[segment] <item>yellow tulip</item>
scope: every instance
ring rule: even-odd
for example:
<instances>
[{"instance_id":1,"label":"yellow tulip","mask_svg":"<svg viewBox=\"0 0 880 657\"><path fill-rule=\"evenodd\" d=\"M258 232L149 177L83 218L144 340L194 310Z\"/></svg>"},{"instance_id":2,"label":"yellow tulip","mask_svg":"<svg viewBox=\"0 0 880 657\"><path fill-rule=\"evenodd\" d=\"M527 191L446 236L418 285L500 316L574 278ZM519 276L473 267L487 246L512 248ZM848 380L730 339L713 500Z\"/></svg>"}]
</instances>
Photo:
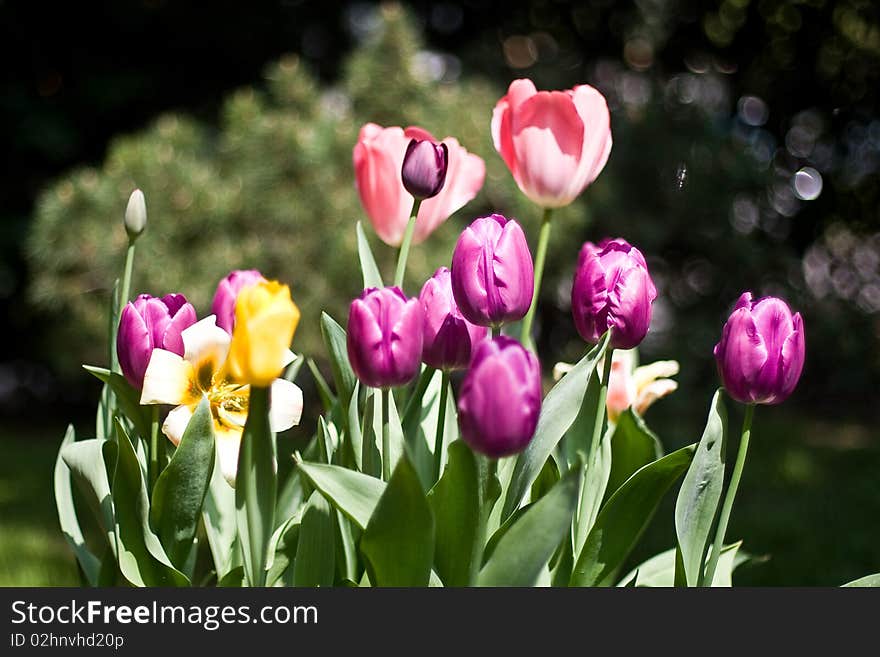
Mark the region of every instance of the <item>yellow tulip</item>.
<instances>
[{"instance_id":1,"label":"yellow tulip","mask_svg":"<svg viewBox=\"0 0 880 657\"><path fill-rule=\"evenodd\" d=\"M282 373L291 342L300 317L300 311L291 299L289 287L276 281L264 281L242 289L237 298L235 310L235 323L227 362L227 366L230 377L240 383L266 388Z\"/></svg>"}]
</instances>

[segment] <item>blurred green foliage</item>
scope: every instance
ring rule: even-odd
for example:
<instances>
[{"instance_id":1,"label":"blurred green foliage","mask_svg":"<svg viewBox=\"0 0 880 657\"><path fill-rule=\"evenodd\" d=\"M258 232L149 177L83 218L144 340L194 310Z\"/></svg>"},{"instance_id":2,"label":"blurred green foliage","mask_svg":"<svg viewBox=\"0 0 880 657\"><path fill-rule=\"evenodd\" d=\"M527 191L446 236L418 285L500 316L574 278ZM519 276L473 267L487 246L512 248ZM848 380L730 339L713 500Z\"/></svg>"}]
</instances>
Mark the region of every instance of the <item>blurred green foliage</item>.
<instances>
[{"instance_id":1,"label":"blurred green foliage","mask_svg":"<svg viewBox=\"0 0 880 657\"><path fill-rule=\"evenodd\" d=\"M383 9L384 27L350 56L338 88L322 88L294 55L269 66L264 87L240 89L224 101L219 128L213 130L179 113L161 116L145 131L115 139L101 168L78 169L55 183L40 196L27 248L33 271L30 298L54 319L49 352L70 371L82 361L102 363L105 359L106 320L109 292L122 267L126 238L121 219L128 193L137 186L146 193L148 229L138 242L132 291L158 295L174 291L184 292L202 314L207 313L217 281L232 269L254 267L289 284L303 315L294 347L311 355L321 351L318 319L323 309L345 322L348 302L361 290L354 225L364 218L354 186L351 153L360 126L370 120L386 125L421 125L439 137L453 135L488 162L487 184L480 197L435 233L427 247L415 249L410 259L408 293L417 294L419 284L438 266L448 263L458 230L478 213L500 207L526 216L538 214L522 200L491 145L489 118L500 91L483 79L464 79L448 86L427 82L412 69L421 42L401 8ZM396 254L370 235L383 271L390 275Z\"/></svg>"}]
</instances>

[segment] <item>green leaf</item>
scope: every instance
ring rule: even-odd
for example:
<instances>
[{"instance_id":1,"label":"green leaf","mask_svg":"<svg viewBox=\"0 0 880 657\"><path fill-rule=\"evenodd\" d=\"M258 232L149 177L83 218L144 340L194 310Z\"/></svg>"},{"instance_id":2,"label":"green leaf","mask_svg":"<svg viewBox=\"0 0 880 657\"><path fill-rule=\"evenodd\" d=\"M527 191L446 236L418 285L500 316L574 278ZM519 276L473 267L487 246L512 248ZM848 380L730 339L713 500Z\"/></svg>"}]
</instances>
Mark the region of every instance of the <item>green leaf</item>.
<instances>
[{"instance_id":1,"label":"green leaf","mask_svg":"<svg viewBox=\"0 0 880 657\"><path fill-rule=\"evenodd\" d=\"M615 575L644 531L666 492L688 467L693 457L696 445L690 445L674 452L638 470L614 493L599 513L576 563L570 585L581 586L610 585Z\"/></svg>"},{"instance_id":2,"label":"green leaf","mask_svg":"<svg viewBox=\"0 0 880 657\"><path fill-rule=\"evenodd\" d=\"M223 588L240 588L244 586L244 571L243 566L237 566L231 570L219 580L217 586Z\"/></svg>"},{"instance_id":3,"label":"green leaf","mask_svg":"<svg viewBox=\"0 0 880 657\"><path fill-rule=\"evenodd\" d=\"M182 568L192 548L200 517L204 500L210 484L215 458L213 420L208 399L203 397L187 426L171 460L157 480L153 490L150 514L151 525L158 535L172 563L178 568Z\"/></svg>"},{"instance_id":4,"label":"green leaf","mask_svg":"<svg viewBox=\"0 0 880 657\"><path fill-rule=\"evenodd\" d=\"M880 573L865 576L842 585L844 587L880 587Z\"/></svg>"},{"instance_id":5,"label":"green leaf","mask_svg":"<svg viewBox=\"0 0 880 657\"><path fill-rule=\"evenodd\" d=\"M295 586L310 587L331 586L334 580L335 566L335 532L334 511L319 491L314 491L308 500L302 520L294 565L293 582Z\"/></svg>"},{"instance_id":6,"label":"green leaf","mask_svg":"<svg viewBox=\"0 0 880 657\"><path fill-rule=\"evenodd\" d=\"M352 528L351 521L346 517L338 509L334 509L337 533L337 553L341 556L337 560L337 570L340 580L345 580L356 581L359 568L355 537Z\"/></svg>"},{"instance_id":7,"label":"green leaf","mask_svg":"<svg viewBox=\"0 0 880 657\"><path fill-rule=\"evenodd\" d=\"M106 440L90 439L64 444L59 453L62 460L69 470L73 480L87 505L92 512L98 524L105 533L110 546L115 549L114 520L110 486L104 455L104 450L108 444ZM115 453L109 461L115 462Z\"/></svg>"},{"instance_id":8,"label":"green leaf","mask_svg":"<svg viewBox=\"0 0 880 657\"><path fill-rule=\"evenodd\" d=\"M363 279L364 289L373 287L378 288L384 287L380 273L361 223L359 220L356 225L358 252Z\"/></svg>"},{"instance_id":9,"label":"green leaf","mask_svg":"<svg viewBox=\"0 0 880 657\"><path fill-rule=\"evenodd\" d=\"M711 531L716 519L722 494L724 479L727 417L720 388L714 395L710 408L706 425L692 462L684 478L678 496L675 509L675 527L687 584L696 587L702 578L702 569L711 539Z\"/></svg>"},{"instance_id":10,"label":"green leaf","mask_svg":"<svg viewBox=\"0 0 880 657\"><path fill-rule=\"evenodd\" d=\"M222 580L234 567L233 558L237 536L237 530L235 512L235 492L222 475L218 458L215 453L215 460L211 479L204 503L202 513L205 531L218 579Z\"/></svg>"},{"instance_id":11,"label":"green leaf","mask_svg":"<svg viewBox=\"0 0 880 657\"><path fill-rule=\"evenodd\" d=\"M348 425L347 427L348 443L351 449L353 460L358 471L363 471L363 435L361 431L361 424L358 407L360 383L356 381L348 409Z\"/></svg>"},{"instance_id":12,"label":"green leaf","mask_svg":"<svg viewBox=\"0 0 880 657\"><path fill-rule=\"evenodd\" d=\"M61 529L64 536L74 553L90 586L97 586L101 566L100 561L87 547L79 523L75 509L71 484L71 472L63 460L61 454L68 445L74 444L75 438L73 426L69 425L56 458L54 473L54 486L56 505Z\"/></svg>"},{"instance_id":13,"label":"green leaf","mask_svg":"<svg viewBox=\"0 0 880 657\"><path fill-rule=\"evenodd\" d=\"M290 565L295 562L296 553L298 545L303 515L306 509L306 502L289 518L276 528L270 540L268 551L269 559L266 566L267 572L267 579L266 586L274 586L278 580L282 580L283 584L287 586L294 586L293 575Z\"/></svg>"},{"instance_id":14,"label":"green leaf","mask_svg":"<svg viewBox=\"0 0 880 657\"><path fill-rule=\"evenodd\" d=\"M449 461L441 478L428 494L427 498L436 522L435 568L443 584L448 587L469 585L473 556L473 548L480 521L479 466L471 449L463 441L456 441L449 446L448 453Z\"/></svg>"},{"instance_id":15,"label":"green leaf","mask_svg":"<svg viewBox=\"0 0 880 657\"><path fill-rule=\"evenodd\" d=\"M137 433L142 437L146 438L150 436L151 422L149 415L140 404L140 392L134 389L122 375L103 368L85 365L84 369L109 386L116 397L116 402L124 414L132 423Z\"/></svg>"},{"instance_id":16,"label":"green leaf","mask_svg":"<svg viewBox=\"0 0 880 657\"><path fill-rule=\"evenodd\" d=\"M620 580L618 586L631 586L637 574L638 580L635 586L642 587L671 587L675 586L674 578L675 572L676 548L672 548L650 558L635 568ZM742 541L722 547L712 587L731 587L733 571L741 565L749 561L752 557L740 550Z\"/></svg>"},{"instance_id":17,"label":"green leaf","mask_svg":"<svg viewBox=\"0 0 880 657\"><path fill-rule=\"evenodd\" d=\"M313 376L316 386L317 392L325 411L330 412L336 402L336 400L326 381L314 361L310 357L307 361L308 366Z\"/></svg>"},{"instance_id":18,"label":"green leaf","mask_svg":"<svg viewBox=\"0 0 880 657\"><path fill-rule=\"evenodd\" d=\"M598 362L603 358L608 344L609 337L607 333L600 342L576 364L574 368L557 383L544 400L534 438L517 459L505 500L501 516L502 521L511 515L519 506L557 444L575 420L581 406L589 379L595 370Z\"/></svg>"},{"instance_id":19,"label":"green leaf","mask_svg":"<svg viewBox=\"0 0 880 657\"><path fill-rule=\"evenodd\" d=\"M553 554L569 530L572 517L577 503L578 483L581 469L579 465L569 470L547 494L528 508L506 531L480 572L477 581L479 586L535 586L541 578Z\"/></svg>"},{"instance_id":20,"label":"green leaf","mask_svg":"<svg viewBox=\"0 0 880 657\"><path fill-rule=\"evenodd\" d=\"M378 479L340 466L305 462L297 459L297 466L300 471L328 500L336 508L348 517L362 530L366 527L386 487L385 483Z\"/></svg>"},{"instance_id":21,"label":"green leaf","mask_svg":"<svg viewBox=\"0 0 880 657\"><path fill-rule=\"evenodd\" d=\"M393 470L403 454L404 448L404 440L401 422L397 410L393 393L389 390L389 416L388 420L389 426L389 454L383 456L390 459L390 470ZM372 392L373 404L373 436L375 437L377 449L381 455L382 418L382 393L379 389Z\"/></svg>"},{"instance_id":22,"label":"green leaf","mask_svg":"<svg viewBox=\"0 0 880 657\"><path fill-rule=\"evenodd\" d=\"M611 468L605 493L605 499L609 498L632 474L642 467L662 457L662 448L658 438L645 424L643 420L629 408L621 413L611 435Z\"/></svg>"},{"instance_id":23,"label":"green leaf","mask_svg":"<svg viewBox=\"0 0 880 657\"><path fill-rule=\"evenodd\" d=\"M573 555L580 555L587 538L595 523L601 509L612 467L612 449L610 432L606 431L600 439L600 443L595 450L585 472L578 512L573 527Z\"/></svg>"},{"instance_id":24,"label":"green leaf","mask_svg":"<svg viewBox=\"0 0 880 657\"><path fill-rule=\"evenodd\" d=\"M429 582L434 553L435 529L433 516L417 474L408 456L404 455L398 462L360 540L360 549L365 561L371 582L377 586L403 586L426 587Z\"/></svg>"},{"instance_id":25,"label":"green leaf","mask_svg":"<svg viewBox=\"0 0 880 657\"><path fill-rule=\"evenodd\" d=\"M269 559L268 548L273 531L277 495L276 450L275 438L269 424L269 389L251 386L248 415L242 435L237 469L235 498L238 531L241 542L246 582L252 586L264 586L266 581L266 565Z\"/></svg>"},{"instance_id":26,"label":"green leaf","mask_svg":"<svg viewBox=\"0 0 880 657\"><path fill-rule=\"evenodd\" d=\"M348 361L347 343L345 330L326 312L322 312L321 319L321 333L329 355L337 396L343 409L347 409L350 402L356 379L355 375Z\"/></svg>"},{"instance_id":27,"label":"green leaf","mask_svg":"<svg viewBox=\"0 0 880 657\"><path fill-rule=\"evenodd\" d=\"M118 455L112 487L112 496L115 513L119 568L124 577L137 586L184 586L189 583L186 577L171 564L158 538L149 526L149 499L142 471L130 439L117 417L116 424Z\"/></svg>"}]
</instances>

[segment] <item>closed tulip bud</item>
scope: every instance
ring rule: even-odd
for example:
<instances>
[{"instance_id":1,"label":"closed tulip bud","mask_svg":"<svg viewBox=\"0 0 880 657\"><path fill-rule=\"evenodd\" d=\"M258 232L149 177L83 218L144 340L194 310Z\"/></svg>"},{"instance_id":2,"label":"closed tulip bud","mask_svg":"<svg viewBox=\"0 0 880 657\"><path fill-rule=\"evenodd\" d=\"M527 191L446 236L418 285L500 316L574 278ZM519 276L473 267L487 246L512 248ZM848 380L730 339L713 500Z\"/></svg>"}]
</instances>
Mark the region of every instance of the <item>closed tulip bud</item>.
<instances>
[{"instance_id":1,"label":"closed tulip bud","mask_svg":"<svg viewBox=\"0 0 880 657\"><path fill-rule=\"evenodd\" d=\"M141 389L147 367L154 349L163 349L184 356L184 344L181 335L182 331L196 323L197 318L195 310L182 294L170 294L158 299L147 294L142 294L127 304L121 313L117 336L117 355L120 366L125 377L131 385L137 389Z\"/></svg>"},{"instance_id":2,"label":"closed tulip bud","mask_svg":"<svg viewBox=\"0 0 880 657\"><path fill-rule=\"evenodd\" d=\"M232 334L235 321L235 309L237 297L243 288L266 280L258 270L236 270L229 274L219 282L212 303L211 312L216 318L216 325L223 329L228 333Z\"/></svg>"},{"instance_id":3,"label":"closed tulip bud","mask_svg":"<svg viewBox=\"0 0 880 657\"><path fill-rule=\"evenodd\" d=\"M721 339L714 350L720 376L729 395L741 403L762 404L778 404L785 400L793 391L801 375L805 358L805 340L803 322L799 313L792 314L788 305L777 297L766 297L753 302L751 293L744 292L724 326Z\"/></svg>"},{"instance_id":4,"label":"closed tulip bud","mask_svg":"<svg viewBox=\"0 0 880 657\"><path fill-rule=\"evenodd\" d=\"M612 145L609 110L605 99L601 93L589 85L579 85L564 91L538 91L529 79L520 79L512 82L506 95L498 101L493 112L491 128L495 148L499 152L520 189L528 198L542 207L553 208L568 205L600 174L608 159Z\"/></svg>"},{"instance_id":5,"label":"closed tulip bud","mask_svg":"<svg viewBox=\"0 0 880 657\"><path fill-rule=\"evenodd\" d=\"M260 387L267 387L282 374L285 365L289 360L289 350L300 316L300 311L292 300L288 286L275 281L264 281L242 288L238 295L235 306L235 325L232 335L226 365L229 375L235 382Z\"/></svg>"},{"instance_id":6,"label":"closed tulip bud","mask_svg":"<svg viewBox=\"0 0 880 657\"><path fill-rule=\"evenodd\" d=\"M611 346L615 348L630 349L641 343L648 331L652 314L652 304L657 294L642 253L622 239L605 239L598 246L588 242L582 246L571 292L572 313L577 330L585 341L596 344L607 330L611 330Z\"/></svg>"},{"instance_id":7,"label":"closed tulip bud","mask_svg":"<svg viewBox=\"0 0 880 657\"><path fill-rule=\"evenodd\" d=\"M414 198L422 200L436 196L444 186L448 164L448 149L446 144L425 140L412 139L407 146L402 167L401 174L404 187Z\"/></svg>"},{"instance_id":8,"label":"closed tulip bud","mask_svg":"<svg viewBox=\"0 0 880 657\"><path fill-rule=\"evenodd\" d=\"M534 293L534 269L531 255L523 230L515 220L509 220L498 213L475 219L461 234L455 247L452 260L451 280L454 297L463 316L470 322L483 326L497 326L522 319L530 307Z\"/></svg>"},{"instance_id":9,"label":"closed tulip bud","mask_svg":"<svg viewBox=\"0 0 880 657\"><path fill-rule=\"evenodd\" d=\"M447 370L463 369L470 363L472 350L477 344L486 338L489 329L469 322L462 315L455 301L452 291L450 270L442 266L424 285L419 297L424 313L422 361L437 369Z\"/></svg>"},{"instance_id":10,"label":"closed tulip bud","mask_svg":"<svg viewBox=\"0 0 880 657\"><path fill-rule=\"evenodd\" d=\"M418 299L408 299L398 287L387 287L382 289L368 288L351 303L347 331L347 349L352 368L359 379L366 385L377 388L387 388L399 386L408 382L419 372L423 341L422 333L423 311Z\"/></svg>"},{"instance_id":11,"label":"closed tulip bud","mask_svg":"<svg viewBox=\"0 0 880 657\"><path fill-rule=\"evenodd\" d=\"M511 455L522 451L533 438L540 413L542 400L541 369L538 359L514 339L502 335L479 343L476 347L470 367L463 381L458 401L459 421L462 437L475 451L494 458Z\"/></svg>"},{"instance_id":12,"label":"closed tulip bud","mask_svg":"<svg viewBox=\"0 0 880 657\"><path fill-rule=\"evenodd\" d=\"M134 241L145 229L147 217L144 193L139 189L135 189L130 196L126 209L124 217L124 225L130 241Z\"/></svg>"}]
</instances>

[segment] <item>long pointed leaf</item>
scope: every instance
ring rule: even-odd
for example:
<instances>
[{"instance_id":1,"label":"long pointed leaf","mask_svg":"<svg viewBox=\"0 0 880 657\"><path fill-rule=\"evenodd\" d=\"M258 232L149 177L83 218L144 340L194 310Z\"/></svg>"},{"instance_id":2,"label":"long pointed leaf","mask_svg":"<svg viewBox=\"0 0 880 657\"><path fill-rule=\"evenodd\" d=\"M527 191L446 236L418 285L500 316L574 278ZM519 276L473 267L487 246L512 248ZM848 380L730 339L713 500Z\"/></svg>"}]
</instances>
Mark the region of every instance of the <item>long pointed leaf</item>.
<instances>
[{"instance_id":1,"label":"long pointed leaf","mask_svg":"<svg viewBox=\"0 0 880 657\"><path fill-rule=\"evenodd\" d=\"M517 459L505 500L501 516L502 522L517 509L557 444L575 420L581 406L589 378L595 370L598 362L603 358L608 344L609 336L607 333L597 346L579 361L572 370L557 383L544 400L534 438Z\"/></svg>"},{"instance_id":2,"label":"long pointed leaf","mask_svg":"<svg viewBox=\"0 0 880 657\"><path fill-rule=\"evenodd\" d=\"M203 398L189 422L171 460L156 482L153 492L150 513L151 525L157 533L172 563L179 568L183 566L192 548L200 517L204 500L210 484L215 459L213 421L208 398Z\"/></svg>"},{"instance_id":3,"label":"long pointed leaf","mask_svg":"<svg viewBox=\"0 0 880 657\"><path fill-rule=\"evenodd\" d=\"M572 575L571 586L581 586L610 585L615 575L644 531L666 492L685 471L691 462L696 446L690 445L674 452L642 468L632 475L612 496L601 510L578 558Z\"/></svg>"},{"instance_id":4,"label":"long pointed leaf","mask_svg":"<svg viewBox=\"0 0 880 657\"><path fill-rule=\"evenodd\" d=\"M498 542L491 556L478 575L478 586L535 586L542 577L551 557L569 530L570 523L577 503L578 483L581 468L579 466L572 469L543 497L528 508L510 527Z\"/></svg>"},{"instance_id":5,"label":"long pointed leaf","mask_svg":"<svg viewBox=\"0 0 880 657\"><path fill-rule=\"evenodd\" d=\"M364 530L387 485L379 479L338 466L315 463L307 463L299 460L296 465L300 471L334 506L354 522L360 528Z\"/></svg>"},{"instance_id":6,"label":"long pointed leaf","mask_svg":"<svg viewBox=\"0 0 880 657\"><path fill-rule=\"evenodd\" d=\"M696 586L700 580L705 557L711 540L710 535L717 515L724 482L726 433L727 419L720 388L714 395L710 408L706 425L692 462L685 476L677 498L675 510L675 525L686 581L689 586Z\"/></svg>"},{"instance_id":7,"label":"long pointed leaf","mask_svg":"<svg viewBox=\"0 0 880 657\"><path fill-rule=\"evenodd\" d=\"M429 584L434 552L435 529L433 516L417 474L408 456L404 455L398 462L360 541L360 549L365 559L371 582L378 586L407 586L424 587Z\"/></svg>"}]
</instances>

